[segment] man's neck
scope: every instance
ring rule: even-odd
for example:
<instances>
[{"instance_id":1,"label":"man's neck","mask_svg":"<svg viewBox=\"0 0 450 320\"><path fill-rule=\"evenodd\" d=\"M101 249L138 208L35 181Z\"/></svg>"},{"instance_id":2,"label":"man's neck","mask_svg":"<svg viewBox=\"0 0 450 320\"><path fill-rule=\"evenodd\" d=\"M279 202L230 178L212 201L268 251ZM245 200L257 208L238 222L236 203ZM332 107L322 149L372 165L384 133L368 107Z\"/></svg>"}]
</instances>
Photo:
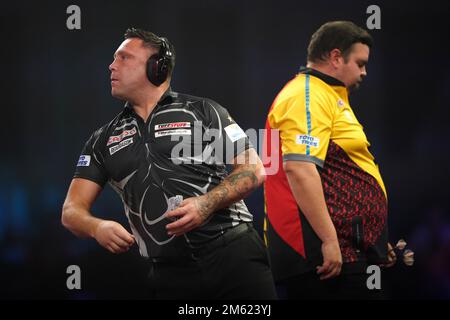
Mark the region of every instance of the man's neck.
<instances>
[{"instance_id":1,"label":"man's neck","mask_svg":"<svg viewBox=\"0 0 450 320\"><path fill-rule=\"evenodd\" d=\"M146 90L146 92L132 101L129 101L132 105L135 112L146 122L149 116L163 95L167 90L169 86L169 83L165 83L160 86L155 88L152 90Z\"/></svg>"},{"instance_id":2,"label":"man's neck","mask_svg":"<svg viewBox=\"0 0 450 320\"><path fill-rule=\"evenodd\" d=\"M327 64L321 63L322 64L316 63L308 62L306 67L314 69L322 73L332 77L336 79L336 75L333 69L333 67Z\"/></svg>"}]
</instances>

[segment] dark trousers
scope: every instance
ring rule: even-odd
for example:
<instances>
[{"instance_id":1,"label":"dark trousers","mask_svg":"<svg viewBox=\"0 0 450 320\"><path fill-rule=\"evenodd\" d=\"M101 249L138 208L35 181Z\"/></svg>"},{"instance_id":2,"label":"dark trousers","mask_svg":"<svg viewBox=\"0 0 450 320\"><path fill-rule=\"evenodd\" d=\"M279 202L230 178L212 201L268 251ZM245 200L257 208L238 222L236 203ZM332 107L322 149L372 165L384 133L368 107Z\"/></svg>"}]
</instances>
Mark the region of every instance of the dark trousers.
<instances>
[{"instance_id":1,"label":"dark trousers","mask_svg":"<svg viewBox=\"0 0 450 320\"><path fill-rule=\"evenodd\" d=\"M320 280L319 276L313 271L305 273L289 278L282 282L280 287L285 291L285 299L320 300L380 300L384 298L382 289L374 289L370 290L367 286L367 280L370 275L366 273L366 268L362 266L357 268L344 264L341 274L337 277L325 280Z\"/></svg>"},{"instance_id":2,"label":"dark trousers","mask_svg":"<svg viewBox=\"0 0 450 320\"><path fill-rule=\"evenodd\" d=\"M192 259L178 262L166 262L162 261L152 263L148 279L152 299L215 299L276 299L276 292L272 275L270 268L267 250L258 234L250 224L245 230L237 234L214 240L216 244L213 249L200 251L194 254Z\"/></svg>"}]
</instances>

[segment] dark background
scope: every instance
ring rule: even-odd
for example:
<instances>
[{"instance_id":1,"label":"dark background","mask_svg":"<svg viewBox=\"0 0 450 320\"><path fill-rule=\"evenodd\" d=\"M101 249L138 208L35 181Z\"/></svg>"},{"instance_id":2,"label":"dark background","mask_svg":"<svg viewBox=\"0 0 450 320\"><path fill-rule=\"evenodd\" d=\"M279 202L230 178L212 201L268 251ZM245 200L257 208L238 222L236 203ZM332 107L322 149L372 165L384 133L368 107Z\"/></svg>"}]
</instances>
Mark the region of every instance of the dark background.
<instances>
[{"instance_id":1,"label":"dark background","mask_svg":"<svg viewBox=\"0 0 450 320\"><path fill-rule=\"evenodd\" d=\"M391 243L404 238L417 257L415 265L408 268L400 261L383 275L383 285L391 299L426 298L450 298L450 190L449 149L450 63L447 49L449 6L447 2L365 1L185 1L69 1L2 4L0 15L2 45L0 49L2 106L1 110L0 215L0 298L8 299L146 298L144 278L147 269L135 248L126 254L116 256L99 247L95 241L78 239L60 225L61 207L79 155L86 140L94 130L110 120L121 110L123 103L111 97L108 67L127 27L143 27L169 39L176 47L177 61L172 84L174 90L195 95L210 97L226 107L243 129L263 128L267 112L276 94L306 61L306 49L311 34L323 23L330 20L350 20L365 28L367 19L366 8L373 3L381 7L381 30L369 30L375 41L368 67L368 75L360 90L351 96L352 106L368 137L388 191L390 234ZM96 215L126 223L120 199L107 187L92 210ZM246 201L261 232L264 213L262 193L261 188ZM74 263L82 269L82 289L70 291L66 288L66 268ZM66 9L71 3L81 7L81 30L68 30Z\"/></svg>"}]
</instances>

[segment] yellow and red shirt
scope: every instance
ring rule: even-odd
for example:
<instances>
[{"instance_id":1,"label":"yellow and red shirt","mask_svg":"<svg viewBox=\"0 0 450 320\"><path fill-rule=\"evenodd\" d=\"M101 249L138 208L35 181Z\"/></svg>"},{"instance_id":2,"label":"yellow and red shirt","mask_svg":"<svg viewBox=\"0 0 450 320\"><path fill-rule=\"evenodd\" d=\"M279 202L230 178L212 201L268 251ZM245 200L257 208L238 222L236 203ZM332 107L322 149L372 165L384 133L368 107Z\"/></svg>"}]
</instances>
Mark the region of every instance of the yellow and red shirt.
<instances>
[{"instance_id":1,"label":"yellow and red shirt","mask_svg":"<svg viewBox=\"0 0 450 320\"><path fill-rule=\"evenodd\" d=\"M265 234L272 260L275 275L277 279L288 277L299 272L311 270L321 263L321 241L314 232L298 206L291 191L282 164L288 160L309 161L316 164L321 178L325 199L329 213L336 228L344 262L368 261L372 263L380 263L386 259L387 239L387 196L385 187L378 168L369 149L370 144L349 103L347 90L344 84L338 80L313 69L303 68L298 75L285 86L276 98L269 112L266 123L267 135L275 128L279 132L279 148L273 148L266 136L265 143L264 162L267 168L273 165L273 159L277 159L279 167L275 174L268 175L265 184L266 219L265 224Z\"/></svg>"}]
</instances>

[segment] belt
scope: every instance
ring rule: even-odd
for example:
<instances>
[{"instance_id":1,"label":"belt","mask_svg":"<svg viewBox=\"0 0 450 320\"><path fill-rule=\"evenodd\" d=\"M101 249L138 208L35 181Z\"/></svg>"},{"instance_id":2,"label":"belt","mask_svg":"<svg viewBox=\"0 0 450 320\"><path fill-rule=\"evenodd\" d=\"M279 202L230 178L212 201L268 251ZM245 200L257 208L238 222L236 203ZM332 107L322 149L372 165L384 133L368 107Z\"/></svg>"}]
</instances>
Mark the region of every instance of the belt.
<instances>
[{"instance_id":1,"label":"belt","mask_svg":"<svg viewBox=\"0 0 450 320\"><path fill-rule=\"evenodd\" d=\"M186 263L198 260L198 258L207 254L218 248L225 246L253 228L251 223L241 223L234 227L229 228L221 235L202 246L197 248L191 248L189 255L174 257L151 257L147 259L153 263Z\"/></svg>"}]
</instances>

